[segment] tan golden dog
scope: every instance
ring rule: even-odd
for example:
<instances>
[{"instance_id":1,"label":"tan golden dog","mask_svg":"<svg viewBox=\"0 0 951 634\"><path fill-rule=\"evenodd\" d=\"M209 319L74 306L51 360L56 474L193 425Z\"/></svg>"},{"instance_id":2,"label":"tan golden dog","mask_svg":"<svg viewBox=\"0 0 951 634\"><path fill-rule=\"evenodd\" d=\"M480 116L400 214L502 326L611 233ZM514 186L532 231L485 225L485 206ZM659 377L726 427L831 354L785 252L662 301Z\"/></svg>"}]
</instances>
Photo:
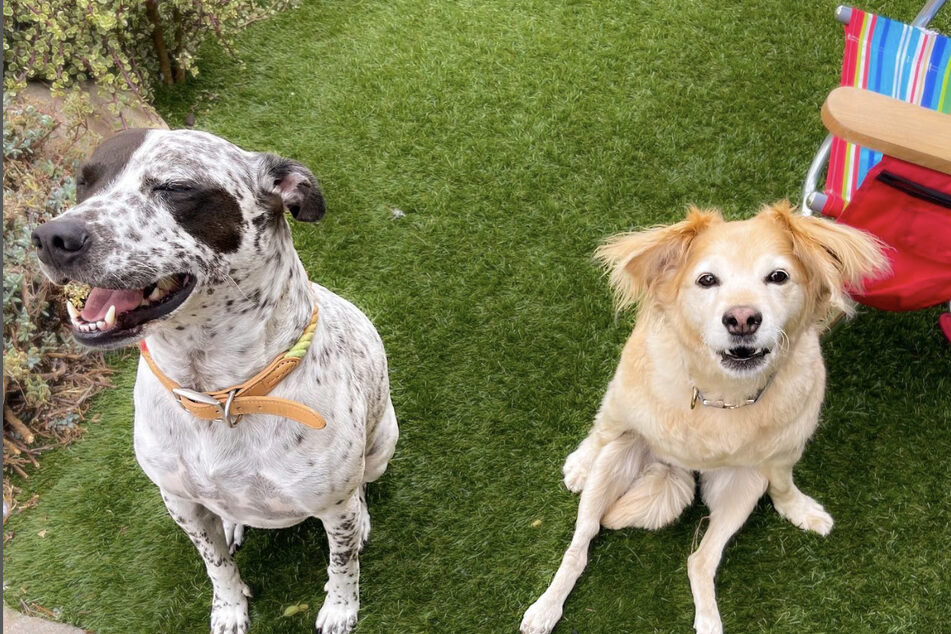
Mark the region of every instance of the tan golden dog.
<instances>
[{"instance_id":1,"label":"tan golden dog","mask_svg":"<svg viewBox=\"0 0 951 634\"><path fill-rule=\"evenodd\" d=\"M549 588L525 613L520 630L526 634L548 634L561 616L563 603L586 564L588 545L603 524L606 528L639 527L657 529L674 521L695 496L694 472L700 472L701 494L710 510L710 522L698 549L688 558L688 574L695 605L694 628L703 634L723 632L715 597L714 578L725 544L747 519L758 500L767 490L777 511L798 527L827 535L834 521L818 502L800 491L793 482L793 468L817 426L825 385L825 371L819 345L819 332L832 316L852 309L844 288L885 270L888 264L876 240L861 232L829 221L794 214L788 202L765 207L750 220L725 222L718 212L693 209L677 224L613 237L596 254L608 267L620 308L639 303L639 316L591 430L563 466L567 488L581 494L574 537Z\"/></svg>"}]
</instances>

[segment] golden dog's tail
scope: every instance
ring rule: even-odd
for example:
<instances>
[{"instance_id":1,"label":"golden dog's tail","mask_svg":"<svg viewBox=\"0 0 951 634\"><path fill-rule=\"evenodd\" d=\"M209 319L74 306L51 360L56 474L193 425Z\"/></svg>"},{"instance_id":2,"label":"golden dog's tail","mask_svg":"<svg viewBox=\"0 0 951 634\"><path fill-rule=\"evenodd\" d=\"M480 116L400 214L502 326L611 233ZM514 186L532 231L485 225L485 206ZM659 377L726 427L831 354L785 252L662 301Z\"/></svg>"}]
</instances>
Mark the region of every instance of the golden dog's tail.
<instances>
[{"instance_id":1,"label":"golden dog's tail","mask_svg":"<svg viewBox=\"0 0 951 634\"><path fill-rule=\"evenodd\" d=\"M652 462L619 499L607 509L601 520L601 525L606 528L617 529L628 527L637 527L655 530L663 527L676 520L686 507L693 501L695 493L694 472L660 462Z\"/></svg>"}]
</instances>

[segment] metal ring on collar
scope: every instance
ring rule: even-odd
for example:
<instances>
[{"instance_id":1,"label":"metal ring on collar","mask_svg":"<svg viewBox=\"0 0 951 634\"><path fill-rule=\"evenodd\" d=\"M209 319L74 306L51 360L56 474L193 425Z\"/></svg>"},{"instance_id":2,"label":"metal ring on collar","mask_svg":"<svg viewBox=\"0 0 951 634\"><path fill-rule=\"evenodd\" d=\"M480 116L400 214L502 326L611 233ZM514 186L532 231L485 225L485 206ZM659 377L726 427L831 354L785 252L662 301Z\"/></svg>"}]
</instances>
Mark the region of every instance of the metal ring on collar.
<instances>
[{"instance_id":1,"label":"metal ring on collar","mask_svg":"<svg viewBox=\"0 0 951 634\"><path fill-rule=\"evenodd\" d=\"M241 415L233 416L231 415L230 410L235 397L238 390L237 389L229 391L223 410L223 420L228 423L230 427L235 427L241 418Z\"/></svg>"}]
</instances>

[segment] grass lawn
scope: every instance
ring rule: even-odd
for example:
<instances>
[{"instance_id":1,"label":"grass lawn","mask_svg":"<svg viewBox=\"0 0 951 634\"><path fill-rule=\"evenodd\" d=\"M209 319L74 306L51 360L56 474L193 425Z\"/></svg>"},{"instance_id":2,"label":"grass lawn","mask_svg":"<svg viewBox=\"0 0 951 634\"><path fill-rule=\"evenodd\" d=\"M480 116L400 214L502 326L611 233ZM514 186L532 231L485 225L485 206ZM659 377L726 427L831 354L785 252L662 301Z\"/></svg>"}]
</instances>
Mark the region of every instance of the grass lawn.
<instances>
[{"instance_id":1,"label":"grass lawn","mask_svg":"<svg viewBox=\"0 0 951 634\"><path fill-rule=\"evenodd\" d=\"M321 224L294 226L297 247L312 277L365 309L388 346L395 406L403 434L388 473L369 491L374 533L362 563L360 632L515 632L524 610L549 583L572 533L578 500L561 485L560 464L586 432L631 326L631 315L613 316L608 287L590 257L599 240L615 232L680 218L687 203L720 206L730 218L750 216L763 201L795 197L822 131L819 105L836 82L843 39L830 2L567 1L437 2L394 0L387 2L313 2L250 28L237 42L238 63L212 45L202 51L199 79L160 97L160 111L176 126L197 103L197 125L251 149L266 149L301 159L321 178L329 210ZM718 576L719 606L728 632L940 632L951 618L951 351L935 327L938 310L892 315L864 308L857 319L837 327L824 341L830 376L823 423L796 471L801 488L825 504L838 523L827 539L804 533L779 517L765 498L728 549ZM117 361L116 389L99 398L93 412L101 417L82 441L49 457L22 489L39 495L39 506L11 519L5 529L16 533L3 552L6 602L28 601L62 612L62 619L99 632L206 632L212 592L202 562L134 461L131 438L133 356ZM688 632L694 618L685 562L705 508L697 504L667 530L603 532L592 545L591 563L568 600L557 632ZM328 548L318 521L279 531L251 530L237 561L254 594L251 610L254 633L310 632L322 597ZM911 20L918 3L870 3L893 17ZM281 617L286 606L302 602L310 608L300 616ZM949 10L937 25L949 33Z\"/></svg>"}]
</instances>

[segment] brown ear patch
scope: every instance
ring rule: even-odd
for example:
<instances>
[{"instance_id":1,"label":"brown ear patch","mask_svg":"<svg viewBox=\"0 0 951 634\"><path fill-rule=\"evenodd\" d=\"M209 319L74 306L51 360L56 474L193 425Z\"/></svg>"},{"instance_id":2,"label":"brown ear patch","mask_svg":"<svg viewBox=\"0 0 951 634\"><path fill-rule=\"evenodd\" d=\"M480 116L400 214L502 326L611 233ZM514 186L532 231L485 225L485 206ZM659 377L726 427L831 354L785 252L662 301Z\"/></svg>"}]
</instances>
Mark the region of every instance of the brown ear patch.
<instances>
[{"instance_id":1,"label":"brown ear patch","mask_svg":"<svg viewBox=\"0 0 951 634\"><path fill-rule=\"evenodd\" d=\"M325 204L322 192L317 181L312 172L299 162L264 152L261 156L261 177L263 185L263 193L276 195L281 204L278 214L286 208L296 220L310 222L319 220L325 214Z\"/></svg>"},{"instance_id":2,"label":"brown ear patch","mask_svg":"<svg viewBox=\"0 0 951 634\"><path fill-rule=\"evenodd\" d=\"M121 132L101 143L80 167L76 180L76 203L80 203L95 194L122 172L132 155L143 144L149 129L130 129Z\"/></svg>"}]
</instances>

